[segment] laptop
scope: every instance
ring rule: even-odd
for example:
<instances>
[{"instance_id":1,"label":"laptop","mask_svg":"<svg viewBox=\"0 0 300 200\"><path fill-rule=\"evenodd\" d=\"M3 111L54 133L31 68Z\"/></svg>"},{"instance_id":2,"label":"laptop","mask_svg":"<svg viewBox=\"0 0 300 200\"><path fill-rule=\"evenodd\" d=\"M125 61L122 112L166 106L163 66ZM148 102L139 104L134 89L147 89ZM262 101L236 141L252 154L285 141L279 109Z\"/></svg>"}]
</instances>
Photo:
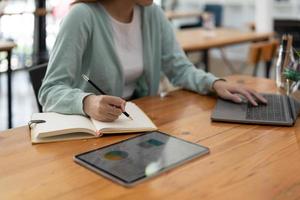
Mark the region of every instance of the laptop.
<instances>
[{"instance_id":1,"label":"laptop","mask_svg":"<svg viewBox=\"0 0 300 200\"><path fill-rule=\"evenodd\" d=\"M300 107L298 101L291 97L286 95L270 94L261 94L266 98L268 102L267 104L259 104L258 106L254 106L249 102L245 102L240 104L225 100L221 99L218 99L215 108L212 113L211 117L212 121L232 122L236 123L257 124L270 125L293 126L297 118L299 111Z\"/></svg>"}]
</instances>

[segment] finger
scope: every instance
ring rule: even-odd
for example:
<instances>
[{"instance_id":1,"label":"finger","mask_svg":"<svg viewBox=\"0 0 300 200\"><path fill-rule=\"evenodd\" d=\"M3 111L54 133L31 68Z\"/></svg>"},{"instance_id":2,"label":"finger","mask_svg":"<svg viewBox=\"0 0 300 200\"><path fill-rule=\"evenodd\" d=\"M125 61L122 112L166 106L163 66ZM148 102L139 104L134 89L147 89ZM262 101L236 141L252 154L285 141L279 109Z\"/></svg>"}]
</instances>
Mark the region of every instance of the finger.
<instances>
[{"instance_id":1,"label":"finger","mask_svg":"<svg viewBox=\"0 0 300 200\"><path fill-rule=\"evenodd\" d=\"M93 116L93 118L99 121L105 122L109 122L113 120L109 119L103 112L101 113L97 113L97 114Z\"/></svg>"},{"instance_id":2,"label":"finger","mask_svg":"<svg viewBox=\"0 0 300 200\"><path fill-rule=\"evenodd\" d=\"M229 100L230 100L236 103L241 103L242 101L242 100L237 94L233 94L227 90L220 96L224 99Z\"/></svg>"},{"instance_id":3,"label":"finger","mask_svg":"<svg viewBox=\"0 0 300 200\"><path fill-rule=\"evenodd\" d=\"M99 117L99 121L104 122L111 122L114 121L106 117L102 116L101 117L100 119Z\"/></svg>"},{"instance_id":4,"label":"finger","mask_svg":"<svg viewBox=\"0 0 300 200\"><path fill-rule=\"evenodd\" d=\"M124 108L125 102L125 100L121 99L123 98L112 96L106 96L105 98L104 96L104 101L108 104L116 106L122 108L120 109Z\"/></svg>"},{"instance_id":5,"label":"finger","mask_svg":"<svg viewBox=\"0 0 300 200\"><path fill-rule=\"evenodd\" d=\"M101 116L100 122L101 121L106 122L110 122L115 121L118 117L119 116L112 115L108 113L103 113Z\"/></svg>"},{"instance_id":6,"label":"finger","mask_svg":"<svg viewBox=\"0 0 300 200\"><path fill-rule=\"evenodd\" d=\"M254 98L253 97L250 92L249 93L246 89L240 88L242 89L238 89L238 92L248 99L252 105L257 106L258 105Z\"/></svg>"},{"instance_id":7,"label":"finger","mask_svg":"<svg viewBox=\"0 0 300 200\"><path fill-rule=\"evenodd\" d=\"M113 115L118 117L119 116L122 114L122 109L115 106L107 105L107 109L106 107L108 113L109 113Z\"/></svg>"},{"instance_id":8,"label":"finger","mask_svg":"<svg viewBox=\"0 0 300 200\"><path fill-rule=\"evenodd\" d=\"M110 105L104 104L100 104L99 109L97 111L96 115L96 119L102 121L112 121L118 118L119 116L119 115L114 113L113 107ZM115 111L120 110L121 109L115 108L117 110Z\"/></svg>"},{"instance_id":9,"label":"finger","mask_svg":"<svg viewBox=\"0 0 300 200\"><path fill-rule=\"evenodd\" d=\"M126 101L123 101L125 102L121 105L121 109L123 113L125 110L126 105Z\"/></svg>"},{"instance_id":10,"label":"finger","mask_svg":"<svg viewBox=\"0 0 300 200\"><path fill-rule=\"evenodd\" d=\"M101 135L102 137L103 133L101 130L97 130L96 132L96 136L100 137Z\"/></svg>"},{"instance_id":11,"label":"finger","mask_svg":"<svg viewBox=\"0 0 300 200\"><path fill-rule=\"evenodd\" d=\"M106 115L104 116L110 119L115 119L119 117L120 115L119 113L122 113L120 108L118 108L114 106L108 105L104 105L102 111L102 113L100 114ZM118 113L116 113L117 111Z\"/></svg>"},{"instance_id":12,"label":"finger","mask_svg":"<svg viewBox=\"0 0 300 200\"><path fill-rule=\"evenodd\" d=\"M117 115L113 115L109 113L106 113L106 118L110 120L111 121L116 121L114 120L118 119L119 116Z\"/></svg>"},{"instance_id":13,"label":"finger","mask_svg":"<svg viewBox=\"0 0 300 200\"><path fill-rule=\"evenodd\" d=\"M263 103L267 104L267 99L265 99L263 95L260 94L253 90L249 90L253 96L255 96L257 100L258 100Z\"/></svg>"}]
</instances>

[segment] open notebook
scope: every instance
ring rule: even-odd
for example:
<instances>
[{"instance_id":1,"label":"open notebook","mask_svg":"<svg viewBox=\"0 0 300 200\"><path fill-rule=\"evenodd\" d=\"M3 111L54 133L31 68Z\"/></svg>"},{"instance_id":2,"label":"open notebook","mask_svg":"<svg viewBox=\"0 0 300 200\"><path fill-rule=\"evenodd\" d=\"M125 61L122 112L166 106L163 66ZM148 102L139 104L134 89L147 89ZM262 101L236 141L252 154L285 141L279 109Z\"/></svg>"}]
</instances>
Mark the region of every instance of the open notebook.
<instances>
[{"instance_id":1,"label":"open notebook","mask_svg":"<svg viewBox=\"0 0 300 200\"><path fill-rule=\"evenodd\" d=\"M157 128L154 124L142 110L138 106L131 102L127 102L126 106L126 110L130 115L134 119L132 120L128 118L122 114L118 119L113 122L102 122L79 115L67 115L55 113L34 113L31 118L31 120L44 120L45 123L34 124L31 128L31 139L32 143L41 143L48 142L69 140L78 139L91 138L100 136L104 134L122 133L131 132L140 132L157 130Z\"/></svg>"}]
</instances>

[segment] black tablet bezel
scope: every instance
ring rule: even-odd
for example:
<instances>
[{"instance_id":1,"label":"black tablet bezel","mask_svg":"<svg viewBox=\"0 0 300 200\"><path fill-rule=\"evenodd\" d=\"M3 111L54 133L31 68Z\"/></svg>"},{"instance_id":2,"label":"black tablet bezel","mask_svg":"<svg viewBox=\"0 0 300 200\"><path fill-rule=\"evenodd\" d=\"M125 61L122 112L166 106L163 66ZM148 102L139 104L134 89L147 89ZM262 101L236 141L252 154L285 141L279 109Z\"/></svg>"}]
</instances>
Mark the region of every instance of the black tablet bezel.
<instances>
[{"instance_id":1,"label":"black tablet bezel","mask_svg":"<svg viewBox=\"0 0 300 200\"><path fill-rule=\"evenodd\" d=\"M171 135L165 133L157 130L158 131L154 131L146 132L144 133L115 143L108 145L95 149L75 155L74 157L74 161L83 166L97 173L115 181L125 186L130 187L136 184L137 183L157 175L168 170L172 169L177 166L186 163L191 160L193 159L209 153L210 152L208 147L203 146L196 143L193 143ZM128 181L111 173L110 172L84 160L81 159L80 156L112 146L140 137L143 137L144 135L154 133L152 132L156 132L182 141L185 142L198 146L205 149L206 151L201 152L191 156L185 159L178 162L162 168L160 170L149 176L144 175L144 176L139 177L131 181Z\"/></svg>"}]
</instances>

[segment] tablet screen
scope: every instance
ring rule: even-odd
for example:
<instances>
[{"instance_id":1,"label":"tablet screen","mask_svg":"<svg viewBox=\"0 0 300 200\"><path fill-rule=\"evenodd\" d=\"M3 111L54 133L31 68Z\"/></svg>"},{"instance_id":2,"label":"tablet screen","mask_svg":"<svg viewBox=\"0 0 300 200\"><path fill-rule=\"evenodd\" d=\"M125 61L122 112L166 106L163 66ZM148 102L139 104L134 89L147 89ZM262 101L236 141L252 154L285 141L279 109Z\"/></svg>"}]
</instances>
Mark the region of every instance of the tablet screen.
<instances>
[{"instance_id":1,"label":"tablet screen","mask_svg":"<svg viewBox=\"0 0 300 200\"><path fill-rule=\"evenodd\" d=\"M209 152L208 148L159 132L155 131L156 132L151 132L104 147L75 156L75 161L81 161L80 163L89 168L105 174L107 177L119 180L125 184L131 184L159 173L191 159Z\"/></svg>"}]
</instances>

